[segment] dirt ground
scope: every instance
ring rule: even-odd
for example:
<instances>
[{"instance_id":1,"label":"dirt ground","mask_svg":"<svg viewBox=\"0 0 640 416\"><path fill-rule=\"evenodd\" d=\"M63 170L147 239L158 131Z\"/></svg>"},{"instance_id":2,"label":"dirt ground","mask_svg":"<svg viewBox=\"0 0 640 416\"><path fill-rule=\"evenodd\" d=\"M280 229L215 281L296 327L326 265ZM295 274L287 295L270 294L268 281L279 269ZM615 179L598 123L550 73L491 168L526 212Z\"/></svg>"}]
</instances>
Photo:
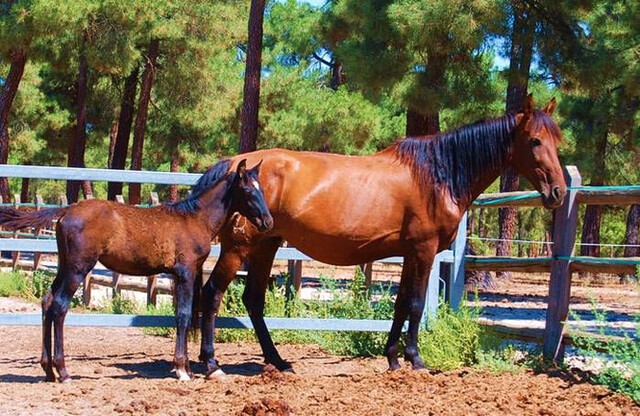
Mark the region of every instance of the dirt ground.
<instances>
[{"instance_id":1,"label":"dirt ground","mask_svg":"<svg viewBox=\"0 0 640 416\"><path fill-rule=\"evenodd\" d=\"M495 374L469 369L441 373L416 372L406 369L394 372L386 372L386 361L382 358L357 359L332 356L313 346L280 345L280 353L293 363L295 374L284 374L264 368L258 344L250 343L217 344L216 353L228 377L222 380L204 380L202 365L192 365L196 380L188 382L178 382L170 371L173 349L173 339L148 335L135 328L66 328L67 364L74 381L64 384L43 382L43 373L39 365L41 331L39 327L4 327L0 332L0 415L108 415L115 414L200 415L537 415L640 415L640 409L628 398L592 384L579 372ZM193 359L199 349L195 343L188 345Z\"/></svg>"},{"instance_id":2,"label":"dirt ground","mask_svg":"<svg viewBox=\"0 0 640 416\"><path fill-rule=\"evenodd\" d=\"M586 374L577 370L537 374L531 371L514 374L493 374L470 368L449 372L414 372L407 369L388 373L386 360L380 357L363 359L333 356L314 346L279 345L280 354L292 363L296 372L283 374L264 367L258 344L248 343L216 343L216 355L227 375L225 379L204 380L202 365L193 362L197 356L198 344L189 344L195 380L179 383L171 372L174 339L147 335L137 328L65 328L67 366L73 378L71 384L45 383L39 363L41 336L41 327L0 327L0 415L109 415L113 414L202 415L550 415L640 415L640 408L628 398L590 383ZM518 276L509 284L498 283L495 288L480 293L480 302L487 317L522 314L523 319L544 319L548 276ZM626 321L640 312L640 292L635 285L621 285L611 278L600 283L574 278L572 309L589 314L591 298L597 298L602 308ZM18 299L0 298L0 313L38 313L38 306ZM323 270L334 278L352 277L352 269ZM374 277L395 272L393 268L374 271ZM305 269L305 277L315 272Z\"/></svg>"}]
</instances>

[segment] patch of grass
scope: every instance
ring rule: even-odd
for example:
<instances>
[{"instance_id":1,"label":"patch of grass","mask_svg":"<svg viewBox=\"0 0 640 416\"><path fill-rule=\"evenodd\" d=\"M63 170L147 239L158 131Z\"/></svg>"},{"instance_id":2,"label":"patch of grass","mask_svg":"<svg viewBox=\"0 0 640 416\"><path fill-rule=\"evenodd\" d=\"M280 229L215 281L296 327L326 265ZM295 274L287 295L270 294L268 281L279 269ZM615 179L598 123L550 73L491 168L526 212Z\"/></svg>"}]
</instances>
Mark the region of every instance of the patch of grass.
<instances>
[{"instance_id":1,"label":"patch of grass","mask_svg":"<svg viewBox=\"0 0 640 416\"><path fill-rule=\"evenodd\" d=\"M593 381L603 385L614 391L629 395L636 403L640 404L640 341L640 315L635 315L636 324L634 334L626 334L622 339L618 338L605 340L605 330L604 325L600 325L600 333L595 337L585 333L578 333L572 336L579 353L591 358L591 362L601 363L601 368L594 371ZM591 304L596 321L602 324L607 322L607 313L600 309L596 301L592 299Z\"/></svg>"},{"instance_id":2,"label":"patch of grass","mask_svg":"<svg viewBox=\"0 0 640 416\"><path fill-rule=\"evenodd\" d=\"M419 348L426 365L430 368L442 370L450 370L464 366L469 366L478 363L481 349L489 350L497 348L497 337L493 336L487 328L478 323L477 319L480 309L469 307L464 301L455 312L448 304L442 305L437 312L436 318L430 321L427 330L419 332Z\"/></svg>"},{"instance_id":3,"label":"patch of grass","mask_svg":"<svg viewBox=\"0 0 640 416\"><path fill-rule=\"evenodd\" d=\"M26 276L22 273L17 271L11 272L0 272L0 296L6 297L11 296L21 296L27 290L28 286L28 280Z\"/></svg>"},{"instance_id":4,"label":"patch of grass","mask_svg":"<svg viewBox=\"0 0 640 416\"><path fill-rule=\"evenodd\" d=\"M161 302L157 306L151 305L147 305L146 309L143 310L143 314L147 315L168 316L175 316L175 309L172 302ZM145 334L158 336L169 337L173 337L175 334L175 327L146 327L142 329Z\"/></svg>"}]
</instances>

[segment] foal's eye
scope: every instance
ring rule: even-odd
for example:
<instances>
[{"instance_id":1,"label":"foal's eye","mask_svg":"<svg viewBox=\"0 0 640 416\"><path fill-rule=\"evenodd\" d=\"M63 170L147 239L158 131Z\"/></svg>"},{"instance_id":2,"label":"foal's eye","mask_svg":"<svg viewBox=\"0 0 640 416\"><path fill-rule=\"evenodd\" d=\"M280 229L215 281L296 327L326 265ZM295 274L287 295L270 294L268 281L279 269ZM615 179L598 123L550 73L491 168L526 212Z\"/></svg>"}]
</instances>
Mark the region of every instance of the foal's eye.
<instances>
[{"instance_id":1,"label":"foal's eye","mask_svg":"<svg viewBox=\"0 0 640 416\"><path fill-rule=\"evenodd\" d=\"M532 138L530 141L532 147L536 147L541 145L541 140L538 138Z\"/></svg>"}]
</instances>

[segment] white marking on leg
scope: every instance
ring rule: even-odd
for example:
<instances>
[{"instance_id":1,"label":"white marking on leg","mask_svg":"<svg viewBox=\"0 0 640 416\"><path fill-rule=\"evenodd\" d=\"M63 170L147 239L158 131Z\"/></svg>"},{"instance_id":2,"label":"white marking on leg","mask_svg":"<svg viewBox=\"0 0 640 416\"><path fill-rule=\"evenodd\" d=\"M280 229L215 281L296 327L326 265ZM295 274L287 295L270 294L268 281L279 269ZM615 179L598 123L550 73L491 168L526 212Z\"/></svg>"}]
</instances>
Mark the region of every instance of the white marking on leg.
<instances>
[{"instance_id":1,"label":"white marking on leg","mask_svg":"<svg viewBox=\"0 0 640 416\"><path fill-rule=\"evenodd\" d=\"M177 376L179 381L190 381L191 379L188 374L185 370L177 369L176 372L176 376Z\"/></svg>"}]
</instances>

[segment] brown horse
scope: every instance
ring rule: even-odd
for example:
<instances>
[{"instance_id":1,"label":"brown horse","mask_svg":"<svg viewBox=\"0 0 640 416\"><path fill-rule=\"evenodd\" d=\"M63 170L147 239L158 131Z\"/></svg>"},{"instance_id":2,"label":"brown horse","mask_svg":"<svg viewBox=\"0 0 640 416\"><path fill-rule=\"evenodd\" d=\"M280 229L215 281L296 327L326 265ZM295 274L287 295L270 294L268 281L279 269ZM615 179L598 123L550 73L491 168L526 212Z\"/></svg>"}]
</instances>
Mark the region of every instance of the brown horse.
<instances>
[{"instance_id":1,"label":"brown horse","mask_svg":"<svg viewBox=\"0 0 640 416\"><path fill-rule=\"evenodd\" d=\"M448 247L455 238L459 221L473 200L509 165L525 176L541 194L545 207L552 209L562 204L566 188L556 146L562 134L550 116L555 107L555 99L542 111L533 109L533 99L529 96L523 112L465 126L457 130L428 137L406 138L371 156L354 157L323 153L265 150L241 155L251 161L263 160L260 177L267 203L274 218L274 226L270 232L261 233L239 221L221 230L222 251L211 277L203 289L202 340L200 358L207 365L207 377L221 372L214 357L213 338L215 318L223 293L245 260L250 265L243 299L267 362L284 371L292 367L278 355L263 318L265 292L275 253L283 239L314 259L334 265L357 265L390 256L405 256L393 322L385 349L390 369L399 369L398 344L404 320L410 318L404 357L417 369L425 367L418 352L417 335L424 306L429 272L436 253Z\"/></svg>"},{"instance_id":2,"label":"brown horse","mask_svg":"<svg viewBox=\"0 0 640 416\"><path fill-rule=\"evenodd\" d=\"M235 172L227 173L231 163L226 159L205 172L195 185L189 197L176 203L149 208L132 207L111 201L89 200L66 207L49 209L30 213L13 209L0 209L0 225L12 229L43 226L58 218L56 229L58 252L58 272L51 289L42 300L43 326L43 348L41 362L47 381L55 381L54 366L58 372L60 381L70 380L64 360L63 327L70 300L87 274L99 261L111 270L130 275L150 275L160 273L172 273L175 277L175 293L177 302L176 319L177 330L174 363L179 380L190 380L190 373L186 339L194 303L200 296L194 297L194 282L202 282L202 265L209 255L211 242L232 213L236 211L245 216L261 231L269 230L273 222L258 182L260 164L247 171L244 160L240 161ZM51 343L51 328L53 322L55 353L52 360Z\"/></svg>"}]
</instances>

